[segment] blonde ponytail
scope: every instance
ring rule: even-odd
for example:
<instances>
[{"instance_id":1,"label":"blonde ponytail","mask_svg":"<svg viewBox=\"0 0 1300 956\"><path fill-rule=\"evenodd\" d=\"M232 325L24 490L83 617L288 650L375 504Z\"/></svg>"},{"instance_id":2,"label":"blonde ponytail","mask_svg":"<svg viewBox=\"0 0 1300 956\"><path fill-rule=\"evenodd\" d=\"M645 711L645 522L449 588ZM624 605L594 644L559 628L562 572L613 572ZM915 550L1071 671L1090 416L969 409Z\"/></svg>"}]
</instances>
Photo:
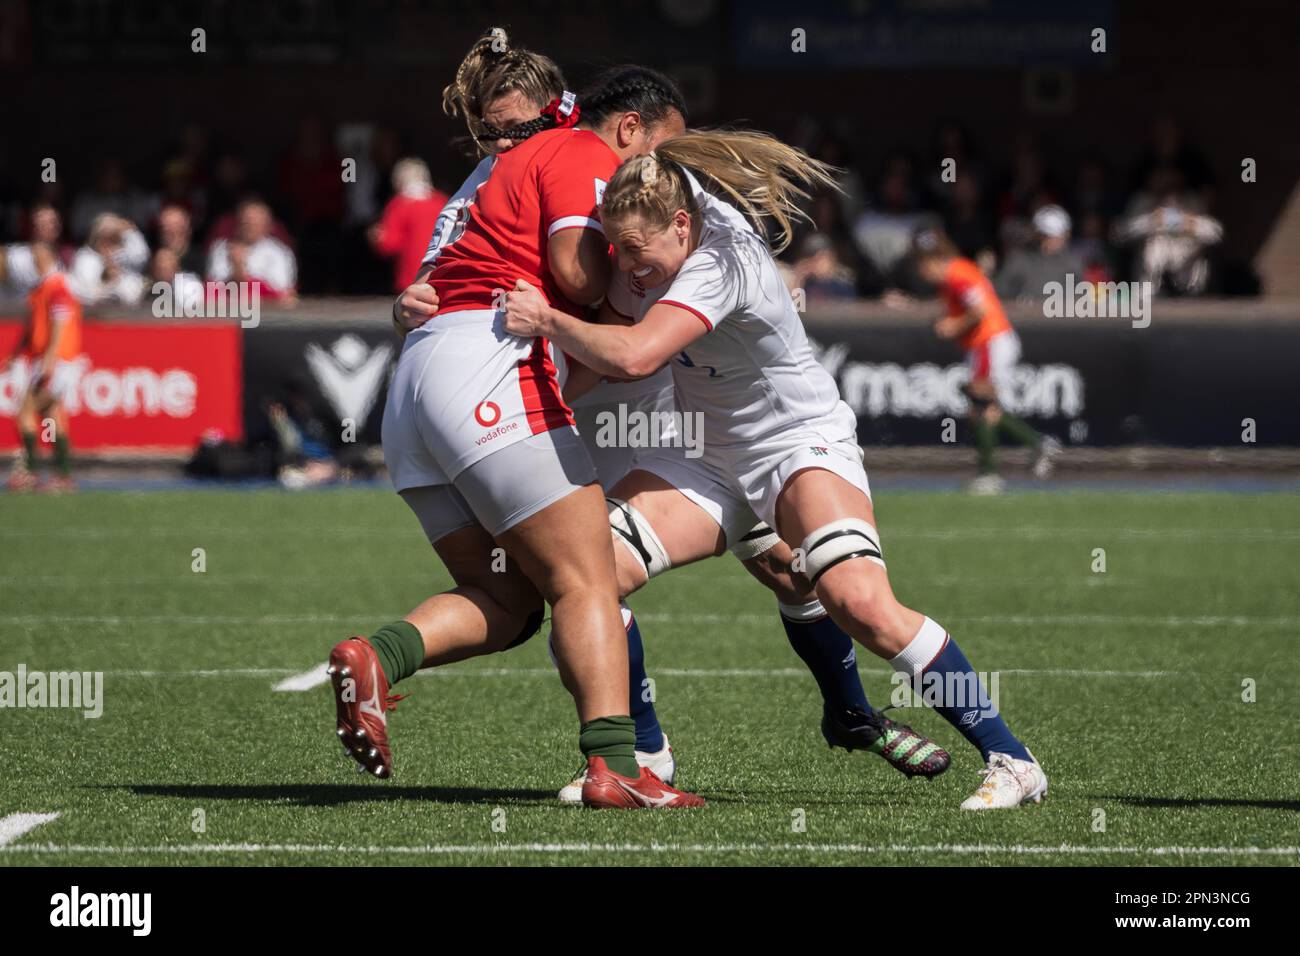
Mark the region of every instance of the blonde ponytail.
<instances>
[{"instance_id":1,"label":"blonde ponytail","mask_svg":"<svg viewBox=\"0 0 1300 956\"><path fill-rule=\"evenodd\" d=\"M769 219L777 227L772 247L778 253L790 244L795 221L809 219L798 203L810 197L804 186L838 188L833 177L835 169L762 132L739 130L703 130L687 132L664 141L649 155L627 161L607 184L601 216L606 220L635 212L648 218L657 226L666 226L677 208L694 212L694 202L682 169L717 185L725 195L762 228Z\"/></svg>"}]
</instances>

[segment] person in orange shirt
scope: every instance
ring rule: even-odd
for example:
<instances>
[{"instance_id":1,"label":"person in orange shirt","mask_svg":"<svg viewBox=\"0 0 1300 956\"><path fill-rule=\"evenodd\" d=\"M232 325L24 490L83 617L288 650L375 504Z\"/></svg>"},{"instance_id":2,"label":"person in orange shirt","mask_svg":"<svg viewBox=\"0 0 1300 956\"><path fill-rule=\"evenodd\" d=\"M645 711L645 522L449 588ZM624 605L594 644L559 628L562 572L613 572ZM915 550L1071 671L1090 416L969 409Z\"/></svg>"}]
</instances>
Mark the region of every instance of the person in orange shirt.
<instances>
[{"instance_id":1,"label":"person in orange shirt","mask_svg":"<svg viewBox=\"0 0 1300 956\"><path fill-rule=\"evenodd\" d=\"M999 494L1006 485L997 472L994 458L999 435L1035 449L1034 474L1040 478L1047 478L1062 447L1056 439L1042 435L1006 408L1015 368L1021 354L1020 340L1008 320L992 284L975 262L962 257L950 239L938 230L918 233L914 244L918 270L924 280L939 287L946 313L934 323L934 331L941 339L957 341L966 354L971 379L963 389L971 404L971 418L978 454L979 474L970 486L973 494Z\"/></svg>"},{"instance_id":2,"label":"person in orange shirt","mask_svg":"<svg viewBox=\"0 0 1300 956\"><path fill-rule=\"evenodd\" d=\"M57 253L47 243L33 243L32 248L33 263L40 280L29 296L29 321L10 363L23 355L29 365L29 384L18 410L17 421L25 456L16 463L7 486L13 491L26 491L36 487L37 444L38 428L46 420L52 423L53 460L57 473L44 488L58 492L72 490L68 417L62 399L76 373L73 361L81 352L82 309L70 288L66 275L59 271Z\"/></svg>"}]
</instances>

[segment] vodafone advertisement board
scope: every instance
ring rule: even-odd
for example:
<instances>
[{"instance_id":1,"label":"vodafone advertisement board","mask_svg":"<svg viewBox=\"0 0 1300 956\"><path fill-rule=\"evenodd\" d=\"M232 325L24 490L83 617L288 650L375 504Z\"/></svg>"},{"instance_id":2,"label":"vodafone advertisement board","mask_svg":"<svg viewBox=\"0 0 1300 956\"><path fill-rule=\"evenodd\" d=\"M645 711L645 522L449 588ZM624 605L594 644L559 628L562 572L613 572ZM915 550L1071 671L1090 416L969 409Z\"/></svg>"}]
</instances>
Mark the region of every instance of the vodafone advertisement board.
<instances>
[{"instance_id":1,"label":"vodafone advertisement board","mask_svg":"<svg viewBox=\"0 0 1300 956\"><path fill-rule=\"evenodd\" d=\"M75 361L76 373L64 398L70 417L70 435L75 453L121 450L170 455L192 452L205 432L215 430L231 441L242 439L242 364L241 331L238 323L88 321L83 324L83 354ZM29 379L29 365L21 356L14 364L0 370L0 452L16 451L20 445L14 418ZM12 354L24 330L22 321L0 319L0 362Z\"/></svg>"}]
</instances>

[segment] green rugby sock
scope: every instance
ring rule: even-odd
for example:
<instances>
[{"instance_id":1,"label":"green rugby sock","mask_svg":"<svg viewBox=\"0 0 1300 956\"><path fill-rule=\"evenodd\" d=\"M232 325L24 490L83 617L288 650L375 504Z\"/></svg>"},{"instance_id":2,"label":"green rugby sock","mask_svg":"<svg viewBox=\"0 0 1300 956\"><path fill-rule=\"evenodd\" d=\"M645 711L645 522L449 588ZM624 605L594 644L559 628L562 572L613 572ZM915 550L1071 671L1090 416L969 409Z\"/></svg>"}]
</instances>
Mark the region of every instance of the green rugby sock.
<instances>
[{"instance_id":1,"label":"green rugby sock","mask_svg":"<svg viewBox=\"0 0 1300 956\"><path fill-rule=\"evenodd\" d=\"M613 772L629 778L636 778L641 774L635 758L635 746L636 734L635 723L631 717L625 715L596 718L582 725L580 729L579 745L584 757L601 756Z\"/></svg>"},{"instance_id":2,"label":"green rugby sock","mask_svg":"<svg viewBox=\"0 0 1300 956\"><path fill-rule=\"evenodd\" d=\"M37 464L37 441L35 432L21 431L21 440L23 448L26 465L29 471L35 471Z\"/></svg>"},{"instance_id":3,"label":"green rugby sock","mask_svg":"<svg viewBox=\"0 0 1300 956\"><path fill-rule=\"evenodd\" d=\"M70 476L70 443L66 435L60 434L54 440L53 460L58 473L65 478Z\"/></svg>"},{"instance_id":4,"label":"green rugby sock","mask_svg":"<svg viewBox=\"0 0 1300 956\"><path fill-rule=\"evenodd\" d=\"M982 475L995 473L994 454L997 441L994 429L982 416L974 425L974 435L977 451L979 472Z\"/></svg>"},{"instance_id":5,"label":"green rugby sock","mask_svg":"<svg viewBox=\"0 0 1300 956\"><path fill-rule=\"evenodd\" d=\"M1017 416L1009 414L1004 410L999 423L999 429L1001 433L1019 444L1036 448L1042 441L1042 436L1033 428Z\"/></svg>"},{"instance_id":6,"label":"green rugby sock","mask_svg":"<svg viewBox=\"0 0 1300 956\"><path fill-rule=\"evenodd\" d=\"M424 659L424 643L418 628L409 622L402 620L384 626L368 639L375 650L390 687L399 681L416 673Z\"/></svg>"}]
</instances>

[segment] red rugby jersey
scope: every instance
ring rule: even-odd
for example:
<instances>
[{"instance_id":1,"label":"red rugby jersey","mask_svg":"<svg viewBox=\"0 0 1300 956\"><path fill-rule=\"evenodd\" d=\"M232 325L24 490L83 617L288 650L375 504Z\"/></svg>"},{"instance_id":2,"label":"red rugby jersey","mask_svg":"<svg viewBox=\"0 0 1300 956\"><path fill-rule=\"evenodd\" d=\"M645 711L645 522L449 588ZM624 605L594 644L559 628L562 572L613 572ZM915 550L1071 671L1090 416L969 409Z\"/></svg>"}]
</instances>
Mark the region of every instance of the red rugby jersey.
<instances>
[{"instance_id":1,"label":"red rugby jersey","mask_svg":"<svg viewBox=\"0 0 1300 956\"><path fill-rule=\"evenodd\" d=\"M599 228L598 207L607 181L621 163L616 153L590 130L554 129L533 135L500 156L468 207L468 218L461 234L443 248L430 279L439 296L439 314L469 309L493 309L497 292L512 290L520 277L541 290L550 305L578 315L579 308L566 299L555 284L547 264L547 241L552 234L564 228Z\"/></svg>"}]
</instances>

